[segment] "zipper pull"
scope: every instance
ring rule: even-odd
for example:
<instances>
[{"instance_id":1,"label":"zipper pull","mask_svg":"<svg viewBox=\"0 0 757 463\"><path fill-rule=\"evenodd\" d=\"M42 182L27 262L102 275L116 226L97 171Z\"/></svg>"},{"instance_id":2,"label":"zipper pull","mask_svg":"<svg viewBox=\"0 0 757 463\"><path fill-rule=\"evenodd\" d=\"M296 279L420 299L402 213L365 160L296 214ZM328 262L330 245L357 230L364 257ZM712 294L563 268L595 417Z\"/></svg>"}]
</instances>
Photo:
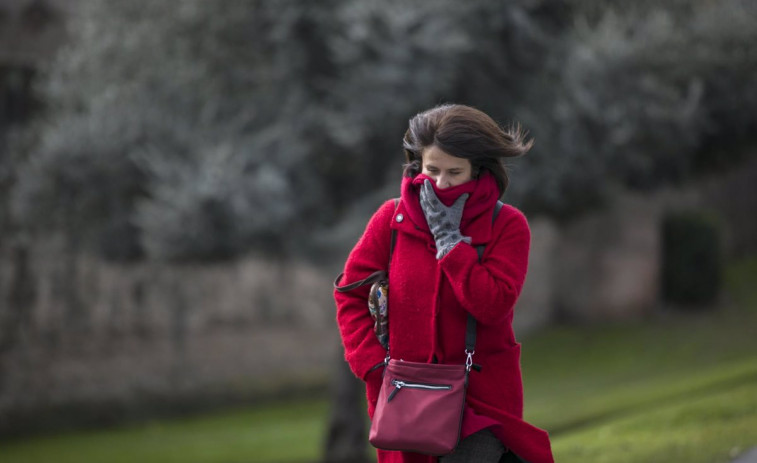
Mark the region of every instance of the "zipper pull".
<instances>
[{"instance_id":1,"label":"zipper pull","mask_svg":"<svg viewBox=\"0 0 757 463\"><path fill-rule=\"evenodd\" d=\"M387 402L391 401L397 393L405 384L403 381L396 380L392 380L392 384L396 387L395 388L390 394L387 399Z\"/></svg>"}]
</instances>

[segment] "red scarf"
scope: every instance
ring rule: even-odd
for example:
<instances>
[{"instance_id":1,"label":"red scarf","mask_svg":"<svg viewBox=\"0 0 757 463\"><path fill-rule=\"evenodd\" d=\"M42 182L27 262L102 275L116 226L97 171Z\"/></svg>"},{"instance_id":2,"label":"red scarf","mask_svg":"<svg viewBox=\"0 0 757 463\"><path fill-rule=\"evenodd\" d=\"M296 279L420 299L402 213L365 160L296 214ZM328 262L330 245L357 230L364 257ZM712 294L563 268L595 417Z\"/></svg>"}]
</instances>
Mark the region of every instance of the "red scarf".
<instances>
[{"instance_id":1,"label":"red scarf","mask_svg":"<svg viewBox=\"0 0 757 463\"><path fill-rule=\"evenodd\" d=\"M420 205L420 187L426 179L430 181L438 198L447 206L450 206L463 194L468 192L469 196L465 203L461 225L462 234L473 238L474 244L489 241L491 229L491 215L494 207L500 196L496 181L488 171L483 171L478 178L456 186L443 189L438 188L433 179L424 174L419 174L413 178L409 177L403 177L401 189L401 197L408 215L414 224L423 230L430 232L424 215ZM487 220L477 220L484 216Z\"/></svg>"}]
</instances>

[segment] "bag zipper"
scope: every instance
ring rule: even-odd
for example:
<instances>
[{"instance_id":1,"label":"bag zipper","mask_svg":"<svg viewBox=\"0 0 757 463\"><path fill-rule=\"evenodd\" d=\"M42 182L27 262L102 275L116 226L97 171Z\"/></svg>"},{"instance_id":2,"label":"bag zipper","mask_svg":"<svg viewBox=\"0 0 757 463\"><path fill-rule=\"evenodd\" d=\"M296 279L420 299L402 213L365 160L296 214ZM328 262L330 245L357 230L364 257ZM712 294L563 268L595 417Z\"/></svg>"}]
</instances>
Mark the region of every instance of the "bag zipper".
<instances>
[{"instance_id":1,"label":"bag zipper","mask_svg":"<svg viewBox=\"0 0 757 463\"><path fill-rule=\"evenodd\" d=\"M453 386L449 385L432 384L408 382L396 379L392 379L391 382L395 387L395 388L390 394L387 399L387 402L391 401L400 389L405 388L419 389L432 390L451 390Z\"/></svg>"}]
</instances>

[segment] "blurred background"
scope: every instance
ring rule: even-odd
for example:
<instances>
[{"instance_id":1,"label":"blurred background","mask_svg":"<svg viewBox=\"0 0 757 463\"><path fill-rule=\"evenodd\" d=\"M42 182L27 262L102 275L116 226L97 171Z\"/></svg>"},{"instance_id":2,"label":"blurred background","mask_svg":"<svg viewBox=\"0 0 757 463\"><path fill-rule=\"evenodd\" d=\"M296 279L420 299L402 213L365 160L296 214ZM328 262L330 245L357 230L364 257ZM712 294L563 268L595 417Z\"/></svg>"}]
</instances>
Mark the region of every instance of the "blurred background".
<instances>
[{"instance_id":1,"label":"blurred background","mask_svg":"<svg viewBox=\"0 0 757 463\"><path fill-rule=\"evenodd\" d=\"M366 443L363 389L343 364L330 285L373 211L387 198L398 196L403 160L401 142L409 117L442 102L477 106L503 124L521 122L536 142L528 156L510 162L511 183L504 200L524 210L533 231L528 279L516 311L516 335L522 340L527 420L550 431L558 462L723 462L745 457L757 443L757 7L751 0L520 0L507 2L479 0L321 0L317 2L242 0L0 0L0 459L4 461L358 462L373 459Z\"/></svg>"}]
</instances>

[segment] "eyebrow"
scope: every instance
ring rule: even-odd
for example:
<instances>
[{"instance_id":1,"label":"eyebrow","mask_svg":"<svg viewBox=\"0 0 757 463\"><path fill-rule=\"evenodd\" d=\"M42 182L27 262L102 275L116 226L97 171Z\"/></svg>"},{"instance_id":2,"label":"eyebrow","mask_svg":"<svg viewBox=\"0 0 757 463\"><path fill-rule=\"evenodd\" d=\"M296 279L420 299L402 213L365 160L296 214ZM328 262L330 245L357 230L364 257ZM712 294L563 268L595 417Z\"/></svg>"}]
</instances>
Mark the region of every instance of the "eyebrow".
<instances>
[{"instance_id":1,"label":"eyebrow","mask_svg":"<svg viewBox=\"0 0 757 463\"><path fill-rule=\"evenodd\" d=\"M430 169L443 170L441 169L435 165L431 164L426 164L425 168L428 169ZM464 167L452 167L445 170L452 171L460 171L464 170Z\"/></svg>"}]
</instances>

